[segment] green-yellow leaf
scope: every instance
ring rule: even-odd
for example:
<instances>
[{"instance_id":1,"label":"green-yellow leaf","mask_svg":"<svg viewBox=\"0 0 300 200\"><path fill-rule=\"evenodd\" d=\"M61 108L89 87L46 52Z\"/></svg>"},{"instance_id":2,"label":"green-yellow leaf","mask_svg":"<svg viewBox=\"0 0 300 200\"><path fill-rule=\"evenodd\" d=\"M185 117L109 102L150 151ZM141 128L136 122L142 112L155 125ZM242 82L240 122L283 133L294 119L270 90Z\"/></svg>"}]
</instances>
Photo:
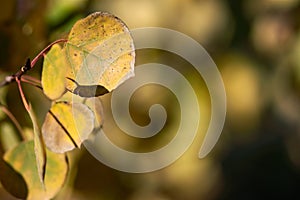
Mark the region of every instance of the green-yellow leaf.
<instances>
[{"instance_id":1,"label":"green-yellow leaf","mask_svg":"<svg viewBox=\"0 0 300 200\"><path fill-rule=\"evenodd\" d=\"M135 56L133 40L125 23L115 16L111 14L103 12L96 12L83 19L76 22L69 35L68 40L64 47L68 62L67 77L76 81L76 83L67 79L66 86L68 90L73 91L77 88L78 84L81 86L100 85L104 87L109 91L114 89L123 82L134 75L134 64Z\"/></svg>"},{"instance_id":2,"label":"green-yellow leaf","mask_svg":"<svg viewBox=\"0 0 300 200\"><path fill-rule=\"evenodd\" d=\"M30 105L29 113L33 126L34 138L33 136L34 142L34 150L36 161L37 169L39 177L40 180L42 184L44 183L44 179L46 162L46 151L43 140L41 132L37 122L35 114Z\"/></svg>"},{"instance_id":3,"label":"green-yellow leaf","mask_svg":"<svg viewBox=\"0 0 300 200\"><path fill-rule=\"evenodd\" d=\"M80 147L82 142L87 139L89 135L92 131L94 126L94 116L92 111L85 105L81 103L58 102L53 104L50 110L47 114L44 122L42 128L42 132L45 143L48 148L52 151L58 153L63 153L71 150L75 148Z\"/></svg>"},{"instance_id":4,"label":"green-yellow leaf","mask_svg":"<svg viewBox=\"0 0 300 200\"><path fill-rule=\"evenodd\" d=\"M39 177L36 166L34 150L34 141L29 141L20 144L15 148L5 153L4 160L16 171L21 174L25 181L27 186L28 192L27 200L35 200L50 199L54 197L64 184L68 170L68 163L66 162L66 158L64 154L56 154L50 151L47 151L47 162L45 174L44 186L40 183Z\"/></svg>"},{"instance_id":5,"label":"green-yellow leaf","mask_svg":"<svg viewBox=\"0 0 300 200\"><path fill-rule=\"evenodd\" d=\"M44 92L47 97L53 100L57 99L62 96L62 95L65 91L65 84L66 78L65 80L67 65L65 55L61 47L57 44L53 45L49 52L45 55L43 65L42 76L41 81L43 89Z\"/></svg>"}]
</instances>

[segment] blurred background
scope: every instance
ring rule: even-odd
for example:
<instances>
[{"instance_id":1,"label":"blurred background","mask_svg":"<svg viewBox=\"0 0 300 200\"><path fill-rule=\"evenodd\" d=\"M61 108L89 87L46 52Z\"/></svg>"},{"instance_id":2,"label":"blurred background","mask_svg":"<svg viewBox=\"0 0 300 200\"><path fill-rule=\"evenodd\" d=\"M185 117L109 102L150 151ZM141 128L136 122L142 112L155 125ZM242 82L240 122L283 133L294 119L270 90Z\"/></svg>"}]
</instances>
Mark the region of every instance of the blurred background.
<instances>
[{"instance_id":1,"label":"blurred background","mask_svg":"<svg viewBox=\"0 0 300 200\"><path fill-rule=\"evenodd\" d=\"M227 116L225 126L219 141L211 153L204 159L198 159L197 155L209 122L210 114L210 101L208 91L201 77L196 76L194 70L184 59L167 52L148 49L137 51L136 65L151 62L158 62L174 67L189 79L197 93L201 111L201 120L197 137L186 153L173 164L161 170L144 174L131 174L117 171L102 164L92 156L83 148L70 153L71 167L70 177L65 187L55 199L86 199L173 200L264 199L300 199L300 80L300 0L294 0L76 0L13 0L2 2L0 8L0 78L15 73L25 62L28 57L32 58L49 43L60 38L65 38L75 21L95 11L107 11L121 18L130 29L149 26L169 28L183 33L198 41L208 52L216 63L222 75L227 93ZM142 87L134 95L130 104L131 115L138 124L143 125L149 124L148 109L154 103L160 103L166 108L168 115L166 126L160 134L147 140L130 138L116 128L110 126L109 95L102 97L104 108L104 119L108 123L106 132L113 142L125 149L138 152L145 152L157 149L168 143L174 136L172 130L178 128L180 109L174 95L166 89L155 85ZM6 103L23 127L31 127L31 123L21 102L16 86L13 84L0 90L0 101ZM42 123L50 103L39 90L24 85L26 95L38 114L40 123ZM7 117L0 115L0 132L15 131ZM42 62L39 62L29 75L40 77ZM8 193L0 186L0 199L16 199Z\"/></svg>"}]
</instances>

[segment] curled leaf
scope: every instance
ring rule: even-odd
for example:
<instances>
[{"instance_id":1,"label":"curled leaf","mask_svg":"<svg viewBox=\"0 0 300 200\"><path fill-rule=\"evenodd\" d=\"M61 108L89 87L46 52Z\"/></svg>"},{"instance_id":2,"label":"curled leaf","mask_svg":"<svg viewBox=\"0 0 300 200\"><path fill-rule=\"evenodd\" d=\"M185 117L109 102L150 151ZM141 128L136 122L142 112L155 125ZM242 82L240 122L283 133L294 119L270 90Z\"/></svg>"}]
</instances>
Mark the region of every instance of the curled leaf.
<instances>
[{"instance_id":1,"label":"curled leaf","mask_svg":"<svg viewBox=\"0 0 300 200\"><path fill-rule=\"evenodd\" d=\"M44 122L42 128L42 132L45 143L48 148L52 151L58 153L63 153L72 150L72 149L80 147L82 142L87 139L89 135L92 131L94 126L94 117L93 112L85 105L80 103L58 102L53 104L51 108L47 114Z\"/></svg>"},{"instance_id":2,"label":"curled leaf","mask_svg":"<svg viewBox=\"0 0 300 200\"><path fill-rule=\"evenodd\" d=\"M43 140L41 132L37 122L35 114L32 109L31 107L28 111L33 124L33 129L34 135L33 140L34 138L34 150L36 161L39 178L42 184L44 183L44 179L46 163L46 151Z\"/></svg>"}]
</instances>

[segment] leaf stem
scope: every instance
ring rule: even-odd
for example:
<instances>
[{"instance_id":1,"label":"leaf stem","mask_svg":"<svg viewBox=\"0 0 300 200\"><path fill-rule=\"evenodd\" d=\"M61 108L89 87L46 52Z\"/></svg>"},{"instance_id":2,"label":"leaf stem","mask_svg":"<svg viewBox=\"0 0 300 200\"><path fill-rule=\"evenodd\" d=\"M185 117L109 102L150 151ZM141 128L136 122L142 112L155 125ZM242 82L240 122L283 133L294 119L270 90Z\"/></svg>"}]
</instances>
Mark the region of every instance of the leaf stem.
<instances>
[{"instance_id":1,"label":"leaf stem","mask_svg":"<svg viewBox=\"0 0 300 200\"><path fill-rule=\"evenodd\" d=\"M41 83L40 80L37 79L33 77L27 75L23 75L21 78L21 82L27 83L36 87L40 89L42 89Z\"/></svg>"},{"instance_id":2,"label":"leaf stem","mask_svg":"<svg viewBox=\"0 0 300 200\"><path fill-rule=\"evenodd\" d=\"M49 51L51 47L55 44L63 42L67 42L69 40L65 39L61 39L57 40L53 42L50 44L45 48L32 60L31 64L31 68L33 68L36 63L40 58L44 56L45 53Z\"/></svg>"},{"instance_id":3,"label":"leaf stem","mask_svg":"<svg viewBox=\"0 0 300 200\"><path fill-rule=\"evenodd\" d=\"M40 85L41 83L42 82L38 79L31 76L25 75L23 75L21 79L21 81L22 81L26 82L24 81L31 82L33 84L35 84Z\"/></svg>"},{"instance_id":4,"label":"leaf stem","mask_svg":"<svg viewBox=\"0 0 300 200\"><path fill-rule=\"evenodd\" d=\"M18 87L22 101L24 106L28 113L29 111L30 113L30 107L27 101L23 91L22 89L21 82L19 78L17 78L16 81L18 85Z\"/></svg>"}]
</instances>

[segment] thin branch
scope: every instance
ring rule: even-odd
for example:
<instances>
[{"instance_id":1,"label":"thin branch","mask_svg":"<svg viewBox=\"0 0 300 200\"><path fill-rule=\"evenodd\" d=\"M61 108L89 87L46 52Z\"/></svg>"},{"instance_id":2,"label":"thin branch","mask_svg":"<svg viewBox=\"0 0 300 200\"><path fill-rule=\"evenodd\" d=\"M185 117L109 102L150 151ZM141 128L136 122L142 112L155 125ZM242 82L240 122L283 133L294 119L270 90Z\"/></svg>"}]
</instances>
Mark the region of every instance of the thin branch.
<instances>
[{"instance_id":1,"label":"thin branch","mask_svg":"<svg viewBox=\"0 0 300 200\"><path fill-rule=\"evenodd\" d=\"M0 87L7 85L10 83L15 81L15 76L13 75L9 76L6 76L4 80L0 83Z\"/></svg>"},{"instance_id":2,"label":"thin branch","mask_svg":"<svg viewBox=\"0 0 300 200\"><path fill-rule=\"evenodd\" d=\"M1 82L0 83L0 87L7 85L13 82L17 81L17 79L21 80L21 78L24 74L35 66L36 62L46 54L50 49L53 45L62 42L67 42L67 39L60 39L55 41L50 44L45 48L30 62L30 59L27 59L27 61L25 65L21 67L21 69L14 74L9 76L6 76L4 80Z\"/></svg>"}]
</instances>

